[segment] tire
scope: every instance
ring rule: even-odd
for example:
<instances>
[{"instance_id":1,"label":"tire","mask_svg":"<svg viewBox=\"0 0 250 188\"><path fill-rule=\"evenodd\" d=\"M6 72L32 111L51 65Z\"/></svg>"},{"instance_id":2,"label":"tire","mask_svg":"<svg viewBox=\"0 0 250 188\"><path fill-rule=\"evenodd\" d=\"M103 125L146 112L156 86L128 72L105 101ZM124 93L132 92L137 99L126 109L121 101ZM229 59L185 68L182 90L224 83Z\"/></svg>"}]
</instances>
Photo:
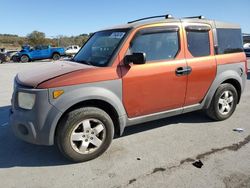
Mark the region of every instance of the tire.
<instances>
[{"instance_id":1,"label":"tire","mask_svg":"<svg viewBox=\"0 0 250 188\"><path fill-rule=\"evenodd\" d=\"M26 63L30 61L29 57L26 55L22 55L20 58L20 62L22 63Z\"/></svg>"},{"instance_id":2,"label":"tire","mask_svg":"<svg viewBox=\"0 0 250 188\"><path fill-rule=\"evenodd\" d=\"M54 53L52 57L53 60L55 61L60 59L61 57L59 53Z\"/></svg>"},{"instance_id":3,"label":"tire","mask_svg":"<svg viewBox=\"0 0 250 188\"><path fill-rule=\"evenodd\" d=\"M0 53L0 64L4 63L6 58L6 56L5 55Z\"/></svg>"},{"instance_id":4,"label":"tire","mask_svg":"<svg viewBox=\"0 0 250 188\"><path fill-rule=\"evenodd\" d=\"M18 62L18 58L15 56L13 56L11 60L14 62Z\"/></svg>"},{"instance_id":5,"label":"tire","mask_svg":"<svg viewBox=\"0 0 250 188\"><path fill-rule=\"evenodd\" d=\"M206 109L206 113L208 117L214 120L219 121L225 120L229 118L234 112L236 108L238 101L238 94L234 86L228 83L226 83L220 85L215 93L215 94L208 109Z\"/></svg>"},{"instance_id":6,"label":"tire","mask_svg":"<svg viewBox=\"0 0 250 188\"><path fill-rule=\"evenodd\" d=\"M84 162L96 158L102 154L107 150L111 143L114 135L114 126L112 120L108 114L104 111L98 108L94 107L86 107L77 109L70 112L60 121L55 137L58 148L65 157L74 162Z\"/></svg>"}]
</instances>

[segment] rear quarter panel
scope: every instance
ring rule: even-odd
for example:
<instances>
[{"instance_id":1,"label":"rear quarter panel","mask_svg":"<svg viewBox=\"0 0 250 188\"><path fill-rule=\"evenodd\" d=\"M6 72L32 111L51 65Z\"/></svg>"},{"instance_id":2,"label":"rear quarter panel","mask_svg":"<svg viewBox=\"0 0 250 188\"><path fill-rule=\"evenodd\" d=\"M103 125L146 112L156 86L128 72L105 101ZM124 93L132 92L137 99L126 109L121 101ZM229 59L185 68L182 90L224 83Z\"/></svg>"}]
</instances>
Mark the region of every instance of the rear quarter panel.
<instances>
[{"instance_id":1,"label":"rear quarter panel","mask_svg":"<svg viewBox=\"0 0 250 188\"><path fill-rule=\"evenodd\" d=\"M220 84L227 81L228 80L233 79L237 81L240 85L241 89L241 93L243 92L245 87L247 78L246 69L246 57L244 53L233 53L231 54L215 55L217 62L217 73L215 79L208 92L204 101L204 108L208 108L215 93Z\"/></svg>"},{"instance_id":2,"label":"rear quarter panel","mask_svg":"<svg viewBox=\"0 0 250 188\"><path fill-rule=\"evenodd\" d=\"M56 52L60 54L60 55L64 55L65 53L65 52L64 48L51 48L51 55Z\"/></svg>"},{"instance_id":3,"label":"rear quarter panel","mask_svg":"<svg viewBox=\"0 0 250 188\"><path fill-rule=\"evenodd\" d=\"M219 65L232 64L241 62L245 62L247 61L245 53L241 52L242 53L236 53L226 54L220 55L216 55L217 64Z\"/></svg>"}]
</instances>

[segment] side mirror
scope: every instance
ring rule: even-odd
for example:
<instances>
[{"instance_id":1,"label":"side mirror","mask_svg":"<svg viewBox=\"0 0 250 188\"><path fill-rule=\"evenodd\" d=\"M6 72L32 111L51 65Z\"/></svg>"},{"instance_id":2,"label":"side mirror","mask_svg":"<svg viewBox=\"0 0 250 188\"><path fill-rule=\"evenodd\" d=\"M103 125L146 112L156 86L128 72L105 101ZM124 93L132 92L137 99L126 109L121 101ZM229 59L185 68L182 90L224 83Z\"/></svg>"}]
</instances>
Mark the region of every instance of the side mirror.
<instances>
[{"instance_id":1,"label":"side mirror","mask_svg":"<svg viewBox=\"0 0 250 188\"><path fill-rule=\"evenodd\" d=\"M145 64L146 62L146 54L144 53L132 53L134 54L125 56L124 60L124 64L127 65L129 65L131 63L140 65L141 64Z\"/></svg>"}]
</instances>

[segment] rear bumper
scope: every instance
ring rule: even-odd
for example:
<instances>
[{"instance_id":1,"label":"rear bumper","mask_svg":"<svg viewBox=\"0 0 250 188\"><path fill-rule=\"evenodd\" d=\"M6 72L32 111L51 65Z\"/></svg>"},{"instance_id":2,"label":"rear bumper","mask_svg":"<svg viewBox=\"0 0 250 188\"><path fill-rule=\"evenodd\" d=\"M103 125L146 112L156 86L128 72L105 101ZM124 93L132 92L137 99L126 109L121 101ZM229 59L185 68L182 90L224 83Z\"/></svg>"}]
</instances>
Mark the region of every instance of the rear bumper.
<instances>
[{"instance_id":1,"label":"rear bumper","mask_svg":"<svg viewBox=\"0 0 250 188\"><path fill-rule=\"evenodd\" d=\"M17 88L14 92L12 99L12 108L9 115L9 123L15 135L19 138L25 141L33 144L44 145L54 145L54 132L58 121L62 114L59 110L50 104L48 100L48 90L43 90L25 89ZM29 92L36 93L36 100L35 105L32 110L25 110L18 107L16 99L16 93L21 90L24 92Z\"/></svg>"}]
</instances>

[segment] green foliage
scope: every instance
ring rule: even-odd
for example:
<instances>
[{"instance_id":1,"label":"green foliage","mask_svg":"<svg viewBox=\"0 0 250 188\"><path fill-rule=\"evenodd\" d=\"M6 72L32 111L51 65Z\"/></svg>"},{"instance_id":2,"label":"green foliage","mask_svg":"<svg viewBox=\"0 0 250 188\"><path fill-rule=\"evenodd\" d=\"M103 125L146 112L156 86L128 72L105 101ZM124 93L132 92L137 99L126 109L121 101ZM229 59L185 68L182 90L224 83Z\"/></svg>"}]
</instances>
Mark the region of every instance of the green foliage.
<instances>
[{"instance_id":1,"label":"green foliage","mask_svg":"<svg viewBox=\"0 0 250 188\"><path fill-rule=\"evenodd\" d=\"M27 38L23 37L19 37L14 35L9 35L3 34L5 35L0 35L0 48L13 49L20 49L21 46L27 43L28 43Z\"/></svg>"},{"instance_id":2,"label":"green foliage","mask_svg":"<svg viewBox=\"0 0 250 188\"><path fill-rule=\"evenodd\" d=\"M77 36L69 36L71 37L61 35L53 38L46 38L46 37L45 33L37 31L33 31L25 37L19 37L18 35L4 34L0 34L0 48L13 49L19 49L24 45L36 46L37 45L50 45L54 47L66 47L72 45L77 45L82 46L88 39L90 35L88 34L81 34Z\"/></svg>"},{"instance_id":3,"label":"green foliage","mask_svg":"<svg viewBox=\"0 0 250 188\"><path fill-rule=\"evenodd\" d=\"M250 36L245 36L247 37L243 37L243 43L245 44L246 43L250 43Z\"/></svg>"},{"instance_id":4,"label":"green foliage","mask_svg":"<svg viewBox=\"0 0 250 188\"><path fill-rule=\"evenodd\" d=\"M90 35L84 34L86 35L73 36L69 37L65 36L58 36L57 41L58 46L61 46L66 47L72 45L76 45L81 46L88 40L89 36Z\"/></svg>"},{"instance_id":5,"label":"green foliage","mask_svg":"<svg viewBox=\"0 0 250 188\"><path fill-rule=\"evenodd\" d=\"M28 41L31 46L41 45L45 45L46 44L45 33L37 31L33 31L33 32L27 35Z\"/></svg>"},{"instance_id":6,"label":"green foliage","mask_svg":"<svg viewBox=\"0 0 250 188\"><path fill-rule=\"evenodd\" d=\"M8 34L0 34L0 36L11 37L18 37L18 35Z\"/></svg>"}]
</instances>

